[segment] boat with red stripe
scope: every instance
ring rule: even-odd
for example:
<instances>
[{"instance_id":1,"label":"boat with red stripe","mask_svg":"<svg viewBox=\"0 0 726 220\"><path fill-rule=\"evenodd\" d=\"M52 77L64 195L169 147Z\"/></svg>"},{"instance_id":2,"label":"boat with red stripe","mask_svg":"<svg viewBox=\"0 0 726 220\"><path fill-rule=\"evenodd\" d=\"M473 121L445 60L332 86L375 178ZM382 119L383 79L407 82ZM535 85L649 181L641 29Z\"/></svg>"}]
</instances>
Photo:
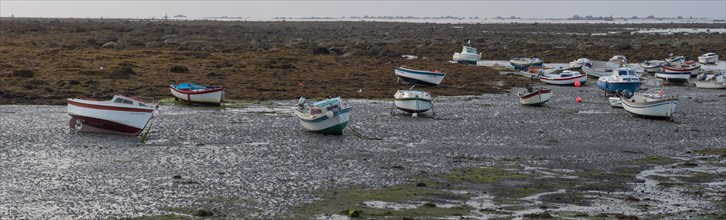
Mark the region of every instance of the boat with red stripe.
<instances>
[{"instance_id":1,"label":"boat with red stripe","mask_svg":"<svg viewBox=\"0 0 726 220\"><path fill-rule=\"evenodd\" d=\"M111 100L103 101L90 100L71 98L68 99L67 113L72 117L69 123L69 127L85 131L114 133L128 135L138 135L144 129L151 119L159 105L152 102L147 102L140 99L127 97L122 95L115 95Z\"/></svg>"}]
</instances>

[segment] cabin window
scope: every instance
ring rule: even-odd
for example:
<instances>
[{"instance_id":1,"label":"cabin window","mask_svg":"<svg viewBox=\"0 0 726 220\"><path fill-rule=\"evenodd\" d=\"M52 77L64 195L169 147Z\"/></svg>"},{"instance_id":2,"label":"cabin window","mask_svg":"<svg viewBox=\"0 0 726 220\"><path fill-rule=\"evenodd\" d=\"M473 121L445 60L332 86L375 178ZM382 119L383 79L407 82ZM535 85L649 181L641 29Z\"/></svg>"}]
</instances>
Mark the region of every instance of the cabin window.
<instances>
[{"instance_id":1,"label":"cabin window","mask_svg":"<svg viewBox=\"0 0 726 220\"><path fill-rule=\"evenodd\" d=\"M468 48L466 49L467 53L476 53L476 50L473 48Z\"/></svg>"},{"instance_id":2,"label":"cabin window","mask_svg":"<svg viewBox=\"0 0 726 220\"><path fill-rule=\"evenodd\" d=\"M116 103L122 103L123 101L123 99L119 98L117 98L113 101Z\"/></svg>"},{"instance_id":3,"label":"cabin window","mask_svg":"<svg viewBox=\"0 0 726 220\"><path fill-rule=\"evenodd\" d=\"M143 103L139 103L138 102L139 106L146 107L147 107L149 106Z\"/></svg>"},{"instance_id":4,"label":"cabin window","mask_svg":"<svg viewBox=\"0 0 726 220\"><path fill-rule=\"evenodd\" d=\"M619 71L619 75L622 75L620 76L624 75L628 75L628 72L626 71Z\"/></svg>"},{"instance_id":5,"label":"cabin window","mask_svg":"<svg viewBox=\"0 0 726 220\"><path fill-rule=\"evenodd\" d=\"M124 99L123 102L125 104L133 104L133 102L129 100Z\"/></svg>"}]
</instances>

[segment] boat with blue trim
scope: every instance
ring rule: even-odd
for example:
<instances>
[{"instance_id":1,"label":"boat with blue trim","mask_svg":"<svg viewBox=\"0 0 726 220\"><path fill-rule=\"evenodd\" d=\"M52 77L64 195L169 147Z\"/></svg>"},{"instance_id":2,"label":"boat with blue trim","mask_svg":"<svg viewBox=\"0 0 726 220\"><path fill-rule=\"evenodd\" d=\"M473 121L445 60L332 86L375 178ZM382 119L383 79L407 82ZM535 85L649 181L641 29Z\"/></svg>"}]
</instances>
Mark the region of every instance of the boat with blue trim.
<instances>
[{"instance_id":1,"label":"boat with blue trim","mask_svg":"<svg viewBox=\"0 0 726 220\"><path fill-rule=\"evenodd\" d=\"M541 106L548 101L549 101L552 96L552 90L545 88L534 88L528 83L525 87L525 92L518 94L520 104L524 105L535 106Z\"/></svg>"},{"instance_id":2,"label":"boat with blue trim","mask_svg":"<svg viewBox=\"0 0 726 220\"><path fill-rule=\"evenodd\" d=\"M624 109L632 114L643 117L648 118L672 120L678 102L678 98L674 96L666 96L662 90L657 94L631 93L633 92L627 90L621 93L620 100Z\"/></svg>"},{"instance_id":3,"label":"boat with blue trim","mask_svg":"<svg viewBox=\"0 0 726 220\"><path fill-rule=\"evenodd\" d=\"M633 91L637 92L642 84L642 83L636 73L635 69L626 67L620 67L612 71L611 75L607 76L603 76L599 78L596 84L599 88L608 92L613 93L619 90L626 90Z\"/></svg>"},{"instance_id":4,"label":"boat with blue trim","mask_svg":"<svg viewBox=\"0 0 726 220\"><path fill-rule=\"evenodd\" d=\"M203 104L215 105L219 105L223 102L224 96L225 91L223 87L206 86L202 86L192 83L181 83L179 84L171 84L170 87L171 92L175 99L185 101L188 103Z\"/></svg>"},{"instance_id":5,"label":"boat with blue trim","mask_svg":"<svg viewBox=\"0 0 726 220\"><path fill-rule=\"evenodd\" d=\"M422 86L432 86L430 87L438 86L445 77L446 75L445 73L439 70L429 71L419 70L408 68L403 66L401 67L397 67L394 72L402 84L407 85L412 84Z\"/></svg>"},{"instance_id":6,"label":"boat with blue trim","mask_svg":"<svg viewBox=\"0 0 726 220\"><path fill-rule=\"evenodd\" d=\"M422 90L414 90L410 89L408 90L398 90L394 95L394 104L395 108L408 113L420 113L428 111L433 107L433 99L430 93Z\"/></svg>"},{"instance_id":7,"label":"boat with blue trim","mask_svg":"<svg viewBox=\"0 0 726 220\"><path fill-rule=\"evenodd\" d=\"M345 103L343 101L341 97L331 98L316 102L310 103L303 97L301 97L298 102L299 108L294 109L294 113L303 127L307 130L314 133L340 135L347 125L350 119L352 107Z\"/></svg>"},{"instance_id":8,"label":"boat with blue trim","mask_svg":"<svg viewBox=\"0 0 726 220\"><path fill-rule=\"evenodd\" d=\"M510 58L510 63L514 68L516 70L524 70L531 66L542 66L544 61L540 58L536 57L530 57L518 56L511 59Z\"/></svg>"}]
</instances>

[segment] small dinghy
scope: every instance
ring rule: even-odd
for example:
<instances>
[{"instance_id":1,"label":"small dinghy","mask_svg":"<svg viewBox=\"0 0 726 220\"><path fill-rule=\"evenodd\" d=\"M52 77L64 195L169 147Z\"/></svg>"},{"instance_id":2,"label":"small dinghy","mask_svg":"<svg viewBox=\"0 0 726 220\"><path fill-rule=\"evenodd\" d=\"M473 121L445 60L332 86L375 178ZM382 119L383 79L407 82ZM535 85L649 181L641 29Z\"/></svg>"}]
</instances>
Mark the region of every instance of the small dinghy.
<instances>
[{"instance_id":1,"label":"small dinghy","mask_svg":"<svg viewBox=\"0 0 726 220\"><path fill-rule=\"evenodd\" d=\"M598 79L597 84L598 87L603 90L610 93L614 93L618 90L638 91L642 83L636 73L635 69L626 67L622 67L613 70L611 75L607 76L603 76Z\"/></svg>"},{"instance_id":2,"label":"small dinghy","mask_svg":"<svg viewBox=\"0 0 726 220\"><path fill-rule=\"evenodd\" d=\"M686 57L684 56L673 56L673 54L671 53L668 58L664 58L665 62L676 63L683 63L686 59Z\"/></svg>"},{"instance_id":3,"label":"small dinghy","mask_svg":"<svg viewBox=\"0 0 726 220\"><path fill-rule=\"evenodd\" d=\"M579 70L583 68L583 66L592 67L592 62L587 58L580 58L578 59L573 61L569 63L570 68L569 69L575 70Z\"/></svg>"},{"instance_id":4,"label":"small dinghy","mask_svg":"<svg viewBox=\"0 0 726 220\"><path fill-rule=\"evenodd\" d=\"M641 63L638 65L643 68L645 72L653 73L661 71L661 67L660 66L663 62L664 61L656 60L648 60Z\"/></svg>"},{"instance_id":5,"label":"small dinghy","mask_svg":"<svg viewBox=\"0 0 726 220\"><path fill-rule=\"evenodd\" d=\"M425 112L430 110L433 106L433 100L431 94L427 92L420 90L412 90L412 88L408 90L398 90L394 95L394 104L395 108L408 113L412 114Z\"/></svg>"},{"instance_id":6,"label":"small dinghy","mask_svg":"<svg viewBox=\"0 0 726 220\"><path fill-rule=\"evenodd\" d=\"M659 94L633 93L627 90L622 92L620 98L624 109L632 114L648 118L672 120L673 115L676 109L678 100L677 97L671 96L666 96L662 90Z\"/></svg>"},{"instance_id":7,"label":"small dinghy","mask_svg":"<svg viewBox=\"0 0 726 220\"><path fill-rule=\"evenodd\" d=\"M610 58L608 62L613 63L619 65L618 67L627 65L628 61L626 57L623 55L614 55L614 56Z\"/></svg>"},{"instance_id":8,"label":"small dinghy","mask_svg":"<svg viewBox=\"0 0 726 220\"><path fill-rule=\"evenodd\" d=\"M511 59L510 58L510 63L516 71L517 70L524 70L530 67L531 66L542 66L543 64L543 60L537 57L530 57L518 56Z\"/></svg>"},{"instance_id":9,"label":"small dinghy","mask_svg":"<svg viewBox=\"0 0 726 220\"><path fill-rule=\"evenodd\" d=\"M347 125L350 119L352 107L345 103L343 101L340 97L323 100L318 102L310 103L303 97L301 97L298 102L299 108L295 109L294 112L302 126L307 130L314 133L327 134L341 135L343 130Z\"/></svg>"},{"instance_id":10,"label":"small dinghy","mask_svg":"<svg viewBox=\"0 0 726 220\"><path fill-rule=\"evenodd\" d=\"M698 57L698 61L703 64L715 64L718 60L719 56L715 53L711 52L707 53L706 53Z\"/></svg>"},{"instance_id":11,"label":"small dinghy","mask_svg":"<svg viewBox=\"0 0 726 220\"><path fill-rule=\"evenodd\" d=\"M619 97L609 97L608 100L610 105L614 108L623 108L622 103Z\"/></svg>"},{"instance_id":12,"label":"small dinghy","mask_svg":"<svg viewBox=\"0 0 726 220\"><path fill-rule=\"evenodd\" d=\"M196 84L190 83L182 83L178 84L171 84L170 87L171 92L175 99L185 101L188 103L201 104L220 105L223 101L225 92L223 87L205 86L201 86Z\"/></svg>"},{"instance_id":13,"label":"small dinghy","mask_svg":"<svg viewBox=\"0 0 726 220\"><path fill-rule=\"evenodd\" d=\"M127 135L139 135L152 118L155 112L158 107L158 103L148 102L135 98L131 98L121 95L115 95L111 100L105 101L100 101L68 98L67 112L72 117L69 123L70 128L78 129L82 131L103 132Z\"/></svg>"},{"instance_id":14,"label":"small dinghy","mask_svg":"<svg viewBox=\"0 0 726 220\"><path fill-rule=\"evenodd\" d=\"M545 88L534 88L530 85L528 83L525 87L526 91L518 94L519 98L519 103L523 105L536 106L541 106L548 101L549 101L552 95L552 90Z\"/></svg>"},{"instance_id":15,"label":"small dinghy","mask_svg":"<svg viewBox=\"0 0 726 220\"><path fill-rule=\"evenodd\" d=\"M666 62L661 65L661 67L665 73L681 73L686 72L690 73L690 76L696 76L699 72L701 65L698 63L694 61L687 61L683 63L679 62Z\"/></svg>"},{"instance_id":16,"label":"small dinghy","mask_svg":"<svg viewBox=\"0 0 726 220\"><path fill-rule=\"evenodd\" d=\"M540 81L544 82L548 84L559 85L574 85L577 80L584 85L587 81L587 74L584 74L577 71L564 70L558 74L557 72L545 73L540 76Z\"/></svg>"},{"instance_id":17,"label":"small dinghy","mask_svg":"<svg viewBox=\"0 0 726 220\"><path fill-rule=\"evenodd\" d=\"M696 80L695 84L697 88L712 89L726 89L726 75L725 75L721 73L713 74L704 73L697 77L698 82Z\"/></svg>"},{"instance_id":18,"label":"small dinghy","mask_svg":"<svg viewBox=\"0 0 726 220\"><path fill-rule=\"evenodd\" d=\"M404 66L395 68L395 75L400 79L402 84L407 85L414 84L414 85L435 87L439 85L442 81L445 78L446 74L438 70L430 71L417 70L409 68Z\"/></svg>"},{"instance_id":19,"label":"small dinghy","mask_svg":"<svg viewBox=\"0 0 726 220\"><path fill-rule=\"evenodd\" d=\"M472 48L468 42L467 44L462 46L462 51L459 53L454 53L453 56L453 60L457 62L457 63L472 64L477 64L477 63L480 59L481 55L477 53L477 49L473 47Z\"/></svg>"}]
</instances>

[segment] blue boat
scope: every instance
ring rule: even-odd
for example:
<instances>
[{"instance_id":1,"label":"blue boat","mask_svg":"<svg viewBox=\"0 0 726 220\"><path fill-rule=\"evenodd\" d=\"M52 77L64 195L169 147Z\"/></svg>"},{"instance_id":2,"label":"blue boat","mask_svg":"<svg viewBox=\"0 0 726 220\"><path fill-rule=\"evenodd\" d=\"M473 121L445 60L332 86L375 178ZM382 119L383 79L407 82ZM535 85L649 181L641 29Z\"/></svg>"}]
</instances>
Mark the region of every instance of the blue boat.
<instances>
[{"instance_id":1,"label":"blue boat","mask_svg":"<svg viewBox=\"0 0 726 220\"><path fill-rule=\"evenodd\" d=\"M543 66L543 60L537 57L527 57L520 56L513 58L510 60L510 64L516 69L514 70L525 70L531 66Z\"/></svg>"},{"instance_id":2,"label":"blue boat","mask_svg":"<svg viewBox=\"0 0 726 220\"><path fill-rule=\"evenodd\" d=\"M634 91L638 91L642 83L636 73L635 69L626 67L622 67L613 69L611 75L602 76L598 79L597 84L599 88L608 92L614 93L618 90L624 91L625 90Z\"/></svg>"}]
</instances>

